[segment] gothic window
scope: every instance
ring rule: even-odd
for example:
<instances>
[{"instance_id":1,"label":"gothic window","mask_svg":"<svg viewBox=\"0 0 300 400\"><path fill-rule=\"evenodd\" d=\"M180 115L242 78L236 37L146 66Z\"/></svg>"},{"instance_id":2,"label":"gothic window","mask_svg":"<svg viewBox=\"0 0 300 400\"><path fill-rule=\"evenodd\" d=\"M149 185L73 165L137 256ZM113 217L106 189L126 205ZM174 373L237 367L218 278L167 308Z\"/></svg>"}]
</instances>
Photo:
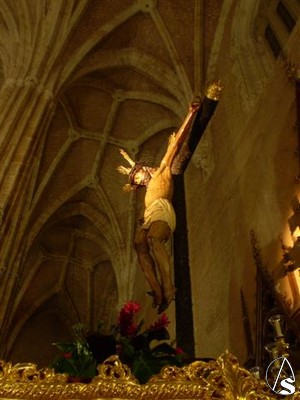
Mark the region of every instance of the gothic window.
<instances>
[{"instance_id":1,"label":"gothic window","mask_svg":"<svg viewBox=\"0 0 300 400\"><path fill-rule=\"evenodd\" d=\"M286 45L300 15L300 0L294 1L296 0L278 0L276 1L269 1L267 6L264 5L260 11L264 16L260 14L259 18L264 20L263 35L267 45L273 57L278 58L278 57Z\"/></svg>"},{"instance_id":2,"label":"gothic window","mask_svg":"<svg viewBox=\"0 0 300 400\"><path fill-rule=\"evenodd\" d=\"M281 50L281 46L271 26L269 25L268 25L265 30L265 37L272 52L276 58L278 57L282 49Z\"/></svg>"},{"instance_id":3,"label":"gothic window","mask_svg":"<svg viewBox=\"0 0 300 400\"><path fill-rule=\"evenodd\" d=\"M287 30L291 33L296 23L295 19L294 18L286 7L284 3L281 1L280 1L277 6L276 10L280 18L284 24Z\"/></svg>"}]
</instances>

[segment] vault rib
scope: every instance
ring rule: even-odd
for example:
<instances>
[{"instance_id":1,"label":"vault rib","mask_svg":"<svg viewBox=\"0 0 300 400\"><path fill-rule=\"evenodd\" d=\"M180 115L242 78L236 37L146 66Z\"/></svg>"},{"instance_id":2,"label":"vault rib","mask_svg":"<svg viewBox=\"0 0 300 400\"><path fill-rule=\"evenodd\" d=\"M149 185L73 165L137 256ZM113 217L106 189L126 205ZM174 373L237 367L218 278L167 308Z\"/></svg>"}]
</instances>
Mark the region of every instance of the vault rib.
<instances>
[{"instance_id":1,"label":"vault rib","mask_svg":"<svg viewBox=\"0 0 300 400\"><path fill-rule=\"evenodd\" d=\"M115 50L107 50L91 54L85 61L85 64L78 69L73 76L71 83L93 72L105 70L113 68L122 68L126 67L135 71L155 82L167 91L179 101L182 102L183 93L178 84L178 77L171 68L167 64L151 55L147 54L144 51L131 47ZM188 101L191 101L191 95L187 94Z\"/></svg>"},{"instance_id":2,"label":"vault rib","mask_svg":"<svg viewBox=\"0 0 300 400\"><path fill-rule=\"evenodd\" d=\"M192 89L185 71L175 46L167 28L162 19L157 9L154 8L150 10L150 13L156 26L158 31L164 42L167 50L173 63L174 67L177 72L177 75L180 81L182 86L184 89L184 93L183 93L186 103L190 102L193 97Z\"/></svg>"},{"instance_id":3,"label":"vault rib","mask_svg":"<svg viewBox=\"0 0 300 400\"><path fill-rule=\"evenodd\" d=\"M105 24L100 27L95 33L91 35L79 49L75 52L73 56L79 62L75 65L70 59L67 63L61 73L59 81L57 84L59 86L69 78L76 67L85 57L92 49L95 46L103 39L115 29L138 12L140 9L139 5L135 3L133 5L114 17Z\"/></svg>"}]
</instances>

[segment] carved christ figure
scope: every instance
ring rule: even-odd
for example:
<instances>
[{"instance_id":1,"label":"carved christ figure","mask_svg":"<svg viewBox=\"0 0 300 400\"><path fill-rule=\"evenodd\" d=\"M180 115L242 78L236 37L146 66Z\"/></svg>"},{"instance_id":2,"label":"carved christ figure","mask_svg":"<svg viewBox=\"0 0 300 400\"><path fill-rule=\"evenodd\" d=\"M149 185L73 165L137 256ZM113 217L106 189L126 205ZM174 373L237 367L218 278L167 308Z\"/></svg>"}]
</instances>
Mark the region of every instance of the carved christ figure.
<instances>
[{"instance_id":1,"label":"carved christ figure","mask_svg":"<svg viewBox=\"0 0 300 400\"><path fill-rule=\"evenodd\" d=\"M136 234L134 245L140 265L151 288L150 294L153 296L153 307L158 307L158 314L165 310L174 298L176 289L173 284L172 277L172 269L170 257L165 247L165 243L175 229L176 221L175 213L171 202L173 193L172 166L175 158L178 154L188 134L195 115L200 107L200 102L192 102L188 113L178 132L171 135L167 149L159 166L155 168L148 166L143 162L134 162L124 150L120 150L121 154L129 163L131 167L127 168L122 166L118 167L119 172L129 175L129 183L123 187L125 191L146 187L144 203L145 208L143 218Z\"/></svg>"}]
</instances>

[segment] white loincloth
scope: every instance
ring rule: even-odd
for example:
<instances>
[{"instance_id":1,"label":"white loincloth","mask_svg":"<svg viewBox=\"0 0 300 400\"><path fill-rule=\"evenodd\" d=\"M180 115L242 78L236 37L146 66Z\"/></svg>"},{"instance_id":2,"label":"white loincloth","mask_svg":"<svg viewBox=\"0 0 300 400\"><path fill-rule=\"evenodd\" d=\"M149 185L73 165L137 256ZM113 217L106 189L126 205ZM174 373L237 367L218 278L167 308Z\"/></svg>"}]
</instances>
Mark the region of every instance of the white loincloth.
<instances>
[{"instance_id":1,"label":"white loincloth","mask_svg":"<svg viewBox=\"0 0 300 400\"><path fill-rule=\"evenodd\" d=\"M166 199L160 198L154 201L144 212L144 221L141 229L149 229L152 222L160 220L166 222L170 228L171 232L174 232L176 225L176 218L174 209L170 201Z\"/></svg>"}]
</instances>

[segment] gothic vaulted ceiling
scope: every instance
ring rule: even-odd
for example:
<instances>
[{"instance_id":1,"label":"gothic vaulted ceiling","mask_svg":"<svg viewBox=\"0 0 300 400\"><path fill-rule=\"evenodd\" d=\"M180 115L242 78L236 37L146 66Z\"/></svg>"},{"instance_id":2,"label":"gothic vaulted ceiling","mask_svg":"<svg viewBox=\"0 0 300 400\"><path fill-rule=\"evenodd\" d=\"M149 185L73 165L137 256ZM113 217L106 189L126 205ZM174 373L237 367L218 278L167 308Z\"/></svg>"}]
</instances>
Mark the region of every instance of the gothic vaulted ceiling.
<instances>
[{"instance_id":1,"label":"gothic vaulted ceiling","mask_svg":"<svg viewBox=\"0 0 300 400\"><path fill-rule=\"evenodd\" d=\"M53 310L71 323L79 320L93 327L100 320L108 317L110 308L126 298L132 292L133 271L130 267L134 259L131 242L138 214L134 212L140 203L137 195L121 193L126 177L119 174L115 168L120 164L126 164L119 152L120 147L126 149L133 158L142 158L151 164L157 164L163 151L168 134L177 127L185 115L190 100L196 95L202 95L204 86L211 77L206 76L209 55L221 6L222 0L124 0L120 1L102 0L18 0L16 8L13 0L0 3L1 25L1 56L3 81L7 82L10 77L48 92L52 102L49 108L50 118L38 122L39 137L30 162L33 166L29 183L26 188L26 213L20 226L22 239L19 247L18 282L13 292L13 306L6 326L10 337L8 352L23 327L41 311ZM22 107L27 110L41 106L28 98ZM29 124L26 129L37 129Z\"/></svg>"}]
</instances>

